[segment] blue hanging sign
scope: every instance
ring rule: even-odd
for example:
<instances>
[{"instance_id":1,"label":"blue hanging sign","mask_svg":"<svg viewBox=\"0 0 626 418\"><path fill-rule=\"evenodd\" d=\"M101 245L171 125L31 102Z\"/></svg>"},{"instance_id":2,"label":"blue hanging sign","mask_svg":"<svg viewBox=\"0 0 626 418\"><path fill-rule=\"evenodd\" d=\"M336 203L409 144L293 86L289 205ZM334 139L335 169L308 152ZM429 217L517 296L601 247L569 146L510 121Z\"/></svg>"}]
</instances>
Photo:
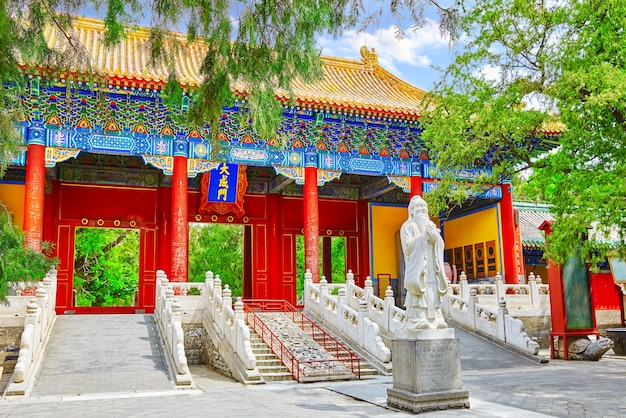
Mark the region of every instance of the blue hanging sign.
<instances>
[{"instance_id":1,"label":"blue hanging sign","mask_svg":"<svg viewBox=\"0 0 626 418\"><path fill-rule=\"evenodd\" d=\"M237 201L238 164L220 163L217 168L213 169L210 173L209 188L207 196L207 202L220 202L233 203Z\"/></svg>"}]
</instances>

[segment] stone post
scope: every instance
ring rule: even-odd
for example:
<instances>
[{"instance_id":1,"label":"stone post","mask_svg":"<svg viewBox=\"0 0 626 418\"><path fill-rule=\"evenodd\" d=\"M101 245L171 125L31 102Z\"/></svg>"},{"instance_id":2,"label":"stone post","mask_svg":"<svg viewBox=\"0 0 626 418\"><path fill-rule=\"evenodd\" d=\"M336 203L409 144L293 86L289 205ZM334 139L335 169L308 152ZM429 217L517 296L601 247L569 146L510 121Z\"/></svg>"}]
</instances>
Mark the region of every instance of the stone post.
<instances>
[{"instance_id":1,"label":"stone post","mask_svg":"<svg viewBox=\"0 0 626 418\"><path fill-rule=\"evenodd\" d=\"M36 303L40 309L40 328L41 330L39 334L39 341L42 341L45 336L45 331L47 327L49 320L48 316L48 312L46 308L47 304L47 295L46 290L42 287L38 287L35 293L36 297Z\"/></svg>"},{"instance_id":2,"label":"stone post","mask_svg":"<svg viewBox=\"0 0 626 418\"><path fill-rule=\"evenodd\" d=\"M505 293L503 280L502 276L500 272L499 271L496 275L494 283L495 283L496 293L496 300L500 301L500 299L505 297Z\"/></svg>"},{"instance_id":3,"label":"stone post","mask_svg":"<svg viewBox=\"0 0 626 418\"><path fill-rule=\"evenodd\" d=\"M239 339L241 338L240 334L238 331L238 323L240 319L245 323L244 305L241 297L237 297L236 301L234 304L234 312L233 316L235 341L233 343L233 347L236 354L240 343ZM242 355L242 359L245 353L237 353Z\"/></svg>"},{"instance_id":4,"label":"stone post","mask_svg":"<svg viewBox=\"0 0 626 418\"><path fill-rule=\"evenodd\" d=\"M463 270L460 275L459 281L460 285L460 298L465 299L469 297L469 285L467 280L467 276Z\"/></svg>"},{"instance_id":5,"label":"stone post","mask_svg":"<svg viewBox=\"0 0 626 418\"><path fill-rule=\"evenodd\" d=\"M359 307L357 315L358 321L358 342L360 347L365 347L365 319L367 316L368 304L367 299L363 298L359 300Z\"/></svg>"},{"instance_id":6,"label":"stone post","mask_svg":"<svg viewBox=\"0 0 626 418\"><path fill-rule=\"evenodd\" d=\"M471 330L476 330L476 306L478 299L476 289L472 288L469 292L469 297L467 302L468 304L468 323Z\"/></svg>"},{"instance_id":7,"label":"stone post","mask_svg":"<svg viewBox=\"0 0 626 418\"><path fill-rule=\"evenodd\" d=\"M370 297L370 296L374 294L374 291L372 281L370 276L367 276L364 283L364 297L368 302Z\"/></svg>"},{"instance_id":8,"label":"stone post","mask_svg":"<svg viewBox=\"0 0 626 418\"><path fill-rule=\"evenodd\" d=\"M393 292L391 286L387 286L384 297L383 311L385 316L385 327L386 327L385 331L390 332L391 326L391 307L395 306L395 300Z\"/></svg>"},{"instance_id":9,"label":"stone post","mask_svg":"<svg viewBox=\"0 0 626 418\"><path fill-rule=\"evenodd\" d=\"M326 302L328 294L328 289L326 277L322 276L319 283L319 288L320 306L321 312L320 312L322 320L325 321L327 316Z\"/></svg>"},{"instance_id":10,"label":"stone post","mask_svg":"<svg viewBox=\"0 0 626 418\"><path fill-rule=\"evenodd\" d=\"M219 274L216 274L213 282L214 286L214 294L217 295L222 295L222 282Z\"/></svg>"},{"instance_id":11,"label":"stone post","mask_svg":"<svg viewBox=\"0 0 626 418\"><path fill-rule=\"evenodd\" d=\"M171 304L174 300L175 291L169 285L165 288L164 295L164 299L161 308L162 321L165 320L164 326L167 331L171 326L170 317L168 314L168 312Z\"/></svg>"},{"instance_id":12,"label":"stone post","mask_svg":"<svg viewBox=\"0 0 626 418\"><path fill-rule=\"evenodd\" d=\"M211 306L212 318L216 325L217 323L221 333L223 333L223 328L222 324L223 318L223 313L218 311L218 307L217 303L216 303L218 299L222 299L222 308L223 310L222 282L219 275L215 275L213 283L213 302Z\"/></svg>"},{"instance_id":13,"label":"stone post","mask_svg":"<svg viewBox=\"0 0 626 418\"><path fill-rule=\"evenodd\" d=\"M506 341L506 329L505 331L506 323L505 316L508 315L508 310L506 307L506 302L503 296L499 301L498 306L499 304L498 314L496 323L497 327L497 337L502 341Z\"/></svg>"},{"instance_id":14,"label":"stone post","mask_svg":"<svg viewBox=\"0 0 626 418\"><path fill-rule=\"evenodd\" d=\"M353 270L348 270L347 274L346 275L346 301L347 305L353 308L354 308L353 304L351 304L351 299L354 292L355 283L354 279L354 275L352 271Z\"/></svg>"},{"instance_id":15,"label":"stone post","mask_svg":"<svg viewBox=\"0 0 626 418\"><path fill-rule=\"evenodd\" d=\"M337 320L337 326L339 329L343 329L342 321L343 322L344 321L344 317L343 313L346 297L346 290L344 287L340 288L339 287L337 298L337 306L336 310Z\"/></svg>"},{"instance_id":16,"label":"stone post","mask_svg":"<svg viewBox=\"0 0 626 418\"><path fill-rule=\"evenodd\" d=\"M311 312L313 310L312 307L313 306L310 301L311 296L312 276L311 270L307 269L304 275L304 286L302 298L303 303L304 307L304 312L307 313Z\"/></svg>"},{"instance_id":17,"label":"stone post","mask_svg":"<svg viewBox=\"0 0 626 418\"><path fill-rule=\"evenodd\" d=\"M530 295L531 305L532 307L538 306L539 302L539 291L536 278L532 271L529 275L528 280L529 291Z\"/></svg>"},{"instance_id":18,"label":"stone post","mask_svg":"<svg viewBox=\"0 0 626 418\"><path fill-rule=\"evenodd\" d=\"M223 297L223 303L224 309L227 307L232 308L232 292L230 289L228 284L225 285L222 295Z\"/></svg>"}]
</instances>

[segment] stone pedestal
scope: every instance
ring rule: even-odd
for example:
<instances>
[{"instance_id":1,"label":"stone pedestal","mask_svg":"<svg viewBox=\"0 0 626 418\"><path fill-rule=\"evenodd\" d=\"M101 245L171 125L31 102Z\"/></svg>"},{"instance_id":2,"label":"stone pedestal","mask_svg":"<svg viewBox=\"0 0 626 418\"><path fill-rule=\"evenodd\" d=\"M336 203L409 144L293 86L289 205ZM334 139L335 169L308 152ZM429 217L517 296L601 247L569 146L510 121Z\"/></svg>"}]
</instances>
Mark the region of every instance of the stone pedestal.
<instances>
[{"instance_id":1,"label":"stone pedestal","mask_svg":"<svg viewBox=\"0 0 626 418\"><path fill-rule=\"evenodd\" d=\"M418 413L427 411L460 408L469 408L469 392L462 390L460 360L459 341L454 338L454 329L448 328L439 330L432 329L420 330L400 330L392 341L393 365L393 388L387 390L387 404L392 407L411 412Z\"/></svg>"}]
</instances>

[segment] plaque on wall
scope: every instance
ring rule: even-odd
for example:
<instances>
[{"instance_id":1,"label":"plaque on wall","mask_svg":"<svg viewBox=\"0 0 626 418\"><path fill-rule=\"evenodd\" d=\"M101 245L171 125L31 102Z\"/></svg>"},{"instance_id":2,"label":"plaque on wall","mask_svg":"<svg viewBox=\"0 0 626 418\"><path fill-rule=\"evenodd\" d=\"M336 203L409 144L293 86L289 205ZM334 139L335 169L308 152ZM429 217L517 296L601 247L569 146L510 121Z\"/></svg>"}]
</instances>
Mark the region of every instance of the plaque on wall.
<instances>
[{"instance_id":1,"label":"plaque on wall","mask_svg":"<svg viewBox=\"0 0 626 418\"><path fill-rule=\"evenodd\" d=\"M201 185L201 200L198 212L202 214L216 213L222 215L229 213L239 216L244 215L244 197L248 185L245 165L241 165L225 163L220 163L217 167L203 174Z\"/></svg>"}]
</instances>

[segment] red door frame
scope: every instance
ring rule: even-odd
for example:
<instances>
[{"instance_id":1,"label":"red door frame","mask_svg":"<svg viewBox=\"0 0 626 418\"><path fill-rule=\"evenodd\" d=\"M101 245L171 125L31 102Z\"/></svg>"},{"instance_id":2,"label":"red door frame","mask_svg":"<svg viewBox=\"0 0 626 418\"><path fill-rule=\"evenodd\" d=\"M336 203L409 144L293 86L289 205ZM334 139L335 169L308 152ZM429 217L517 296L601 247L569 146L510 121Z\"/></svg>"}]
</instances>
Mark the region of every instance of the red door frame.
<instances>
[{"instance_id":1,"label":"red door frame","mask_svg":"<svg viewBox=\"0 0 626 418\"><path fill-rule=\"evenodd\" d=\"M55 242L55 256L59 259L56 310L57 314L73 313L80 314L119 314L152 313L154 309L157 256L159 237L156 219L158 209L156 188L134 188L122 186L104 186L81 184L59 183L52 188L52 192L47 198L49 205L54 206L53 215L46 220L52 220L56 229L50 238ZM140 231L138 302L136 306L112 307L74 307L73 289L75 232L77 227L114 228L135 229ZM140 199L153 194L155 198L141 203ZM106 196L102 199L94 198L99 192ZM152 218L145 214L154 211ZM127 210L119 211L120 205Z\"/></svg>"}]
</instances>

